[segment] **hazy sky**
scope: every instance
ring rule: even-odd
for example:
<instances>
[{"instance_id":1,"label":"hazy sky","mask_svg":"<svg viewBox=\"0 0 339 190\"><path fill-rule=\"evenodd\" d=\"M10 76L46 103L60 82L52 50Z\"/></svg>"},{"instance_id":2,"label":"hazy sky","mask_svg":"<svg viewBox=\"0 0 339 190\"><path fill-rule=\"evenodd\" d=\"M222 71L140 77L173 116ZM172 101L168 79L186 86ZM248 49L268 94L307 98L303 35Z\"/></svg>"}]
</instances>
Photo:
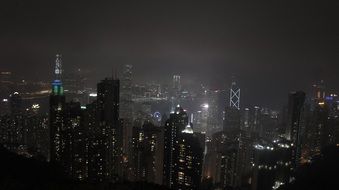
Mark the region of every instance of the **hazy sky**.
<instances>
[{"instance_id":1,"label":"hazy sky","mask_svg":"<svg viewBox=\"0 0 339 190\"><path fill-rule=\"evenodd\" d=\"M172 74L177 73L190 81L205 81L217 89L229 84L231 75L236 75L243 90L243 94L247 102L268 105L280 105L287 97L288 90L307 89L317 79L325 79L329 86L339 91L339 1L313 0L302 1L288 0L244 1L240 0L202 1L168 1L161 0L149 1L145 0L131 1L105 1L93 0L89 1L57 0L2 0L0 8L0 69L9 69L27 78L50 79L55 53L63 53L65 69L82 68L91 70L98 79L109 75L112 68L126 63L134 65L136 80L168 80Z\"/></svg>"}]
</instances>

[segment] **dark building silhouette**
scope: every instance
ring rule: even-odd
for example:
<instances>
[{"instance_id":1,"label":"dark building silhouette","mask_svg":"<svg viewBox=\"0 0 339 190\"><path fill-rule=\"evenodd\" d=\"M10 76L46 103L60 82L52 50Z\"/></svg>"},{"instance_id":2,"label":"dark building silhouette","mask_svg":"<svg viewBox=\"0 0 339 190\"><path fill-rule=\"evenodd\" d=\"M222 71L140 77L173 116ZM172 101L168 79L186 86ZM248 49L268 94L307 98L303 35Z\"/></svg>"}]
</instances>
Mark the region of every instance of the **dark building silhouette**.
<instances>
[{"instance_id":1,"label":"dark building silhouette","mask_svg":"<svg viewBox=\"0 0 339 190\"><path fill-rule=\"evenodd\" d=\"M227 107L226 108L224 112L223 129L224 130L240 129L240 117L241 115L239 110L235 108Z\"/></svg>"},{"instance_id":2,"label":"dark building silhouette","mask_svg":"<svg viewBox=\"0 0 339 190\"><path fill-rule=\"evenodd\" d=\"M67 162L67 166L66 170L69 176L72 178L80 181L87 180L88 173L88 169L87 165L88 161L87 155L88 149L87 143L88 143L86 126L84 122L84 111L81 107L80 102L71 102L66 104L66 113L65 117L66 123L66 129L64 133L64 137L67 144L66 152L64 152Z\"/></svg>"},{"instance_id":3,"label":"dark building silhouette","mask_svg":"<svg viewBox=\"0 0 339 190\"><path fill-rule=\"evenodd\" d=\"M208 153L210 156L210 164L209 168L210 172L210 176L213 180L216 185L221 188L235 188L240 187L240 158L241 154L240 145L240 130L232 129L233 130L222 131L214 134L211 140L211 148Z\"/></svg>"},{"instance_id":4,"label":"dark building silhouette","mask_svg":"<svg viewBox=\"0 0 339 190\"><path fill-rule=\"evenodd\" d=\"M147 182L152 183L162 184L163 164L163 152L164 154L163 145L163 130L161 127L153 125L150 121L145 121L144 124L137 125L139 124L135 123L133 127L133 136L132 151L132 155L129 160L133 176L133 181L143 181Z\"/></svg>"},{"instance_id":5,"label":"dark building silhouette","mask_svg":"<svg viewBox=\"0 0 339 190\"><path fill-rule=\"evenodd\" d=\"M306 96L304 92L299 91L297 92L293 92L289 94L288 107L288 115L287 119L288 119L286 131L286 136L287 140L290 140L293 145L292 152L292 160L293 168L295 169L299 164L301 153L301 130L303 123L302 113L304 108L305 96Z\"/></svg>"},{"instance_id":6,"label":"dark building silhouette","mask_svg":"<svg viewBox=\"0 0 339 190\"><path fill-rule=\"evenodd\" d=\"M108 177L106 172L107 168L106 152L108 151L107 144L107 138L98 124L97 104L96 100L86 106L85 122L87 126L88 132L88 177L89 181L94 182L101 182L106 181Z\"/></svg>"},{"instance_id":7,"label":"dark building silhouette","mask_svg":"<svg viewBox=\"0 0 339 190\"><path fill-rule=\"evenodd\" d=\"M123 136L121 123L119 119L119 89L120 83L118 79L111 79L107 78L100 82L97 86L97 106L98 126L101 131L102 137L103 142L106 147L106 151L104 154L104 159L106 163L103 170L104 175L109 179L113 180L115 178L122 176L122 141Z\"/></svg>"}]
</instances>

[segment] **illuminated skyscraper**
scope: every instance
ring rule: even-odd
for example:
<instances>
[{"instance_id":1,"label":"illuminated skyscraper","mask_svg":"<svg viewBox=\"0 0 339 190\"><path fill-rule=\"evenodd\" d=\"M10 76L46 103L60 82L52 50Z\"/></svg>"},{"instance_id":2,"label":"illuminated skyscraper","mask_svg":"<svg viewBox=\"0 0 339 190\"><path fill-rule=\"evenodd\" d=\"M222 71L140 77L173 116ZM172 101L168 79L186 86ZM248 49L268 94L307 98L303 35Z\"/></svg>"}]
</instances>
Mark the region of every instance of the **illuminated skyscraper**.
<instances>
[{"instance_id":1,"label":"illuminated skyscraper","mask_svg":"<svg viewBox=\"0 0 339 190\"><path fill-rule=\"evenodd\" d=\"M241 88L237 87L236 82L233 81L230 89L229 106L226 106L224 113L223 122L223 130L236 129L234 128L240 129L240 123L241 125L240 118L240 89Z\"/></svg>"},{"instance_id":2,"label":"illuminated skyscraper","mask_svg":"<svg viewBox=\"0 0 339 190\"><path fill-rule=\"evenodd\" d=\"M120 118L126 119L127 118L131 118L132 116L132 72L133 66L131 65L124 65L123 73L122 76L121 81L120 100L121 104L120 105Z\"/></svg>"},{"instance_id":3,"label":"illuminated skyscraper","mask_svg":"<svg viewBox=\"0 0 339 190\"><path fill-rule=\"evenodd\" d=\"M122 127L119 118L119 99L120 95L119 93L120 81L117 79L111 79L107 78L100 82L97 86L97 106L98 122L98 126L101 131L102 136L105 137L104 142L103 142L106 146L106 151L104 160L107 164L103 172L107 179L115 180L115 178L122 176L122 144L123 136Z\"/></svg>"},{"instance_id":4,"label":"illuminated skyscraper","mask_svg":"<svg viewBox=\"0 0 339 190\"><path fill-rule=\"evenodd\" d=\"M65 128L63 132L63 138L65 143L64 160L65 166L65 170L69 175L73 179L81 181L86 180L88 176L87 157L88 150L87 145L88 142L86 126L84 122L84 118L85 110L81 106L79 102L70 102L66 104L65 119L66 124Z\"/></svg>"},{"instance_id":5,"label":"illuminated skyscraper","mask_svg":"<svg viewBox=\"0 0 339 190\"><path fill-rule=\"evenodd\" d=\"M50 160L53 162L60 162L62 159L62 155L64 147L64 144L62 136L62 132L65 127L64 115L65 107L65 99L64 92L61 79L62 77L62 72L61 55L57 54L56 59L56 63L54 72L55 76L55 80L52 83L52 92L50 96L50 152Z\"/></svg>"},{"instance_id":6,"label":"illuminated skyscraper","mask_svg":"<svg viewBox=\"0 0 339 190\"><path fill-rule=\"evenodd\" d=\"M124 159L128 161L130 156L131 150L130 152L130 147L132 140L132 131L133 125L132 127L133 119L133 112L132 89L132 72L133 66L131 65L124 65L123 72L121 80L120 101L120 118L122 119L123 123L123 154L126 159ZM124 170L128 171L127 169ZM124 166L127 167L129 166Z\"/></svg>"},{"instance_id":7,"label":"illuminated skyscraper","mask_svg":"<svg viewBox=\"0 0 339 190\"><path fill-rule=\"evenodd\" d=\"M211 159L210 169L210 175L213 179L215 184L220 184L220 188L225 188L230 187L235 188L240 186L240 170L239 163L240 159L239 148L240 131L237 129L229 129L227 132L223 131L214 134L211 141L213 149L210 150L209 154L213 155Z\"/></svg>"},{"instance_id":8,"label":"illuminated skyscraper","mask_svg":"<svg viewBox=\"0 0 339 190\"><path fill-rule=\"evenodd\" d=\"M188 123L184 130L180 133L176 141L176 147L175 158L176 158L175 162L173 179L173 184L172 188L175 189L188 190L192 190L199 189L200 184L202 175L203 153L204 149L201 145L199 137L194 135L192 127L190 123Z\"/></svg>"},{"instance_id":9,"label":"illuminated skyscraper","mask_svg":"<svg viewBox=\"0 0 339 190\"><path fill-rule=\"evenodd\" d=\"M161 128L162 127L154 126L151 122L147 121L141 125L136 124L139 122L135 122L135 124L133 127L133 136L132 155L130 158L130 163L131 169L133 173L133 180L138 181L145 181L151 183L162 184L163 162L163 141L162 143L163 136L163 132Z\"/></svg>"},{"instance_id":10,"label":"illuminated skyscraper","mask_svg":"<svg viewBox=\"0 0 339 190\"><path fill-rule=\"evenodd\" d=\"M235 108L239 110L240 108L240 92L241 92L239 87L237 85L235 81L233 81L230 89L230 99L229 104L230 108Z\"/></svg>"},{"instance_id":11,"label":"illuminated skyscraper","mask_svg":"<svg viewBox=\"0 0 339 190\"><path fill-rule=\"evenodd\" d=\"M166 123L165 128L165 134L164 161L164 184L168 187L174 189L198 189L200 183L202 170L203 152L203 148L198 137L193 134L192 124L188 122L188 117L186 112L178 105L174 113L172 113Z\"/></svg>"},{"instance_id":12,"label":"illuminated skyscraper","mask_svg":"<svg viewBox=\"0 0 339 190\"><path fill-rule=\"evenodd\" d=\"M188 123L188 116L186 112L178 105L173 113L170 114L170 118L166 121L165 127L164 138L164 178L163 183L168 187L173 188L176 179L177 173L176 174L174 170L176 159L177 159L176 155L177 151L176 142L179 135L185 128Z\"/></svg>"},{"instance_id":13,"label":"illuminated skyscraper","mask_svg":"<svg viewBox=\"0 0 339 190\"><path fill-rule=\"evenodd\" d=\"M95 101L86 106L86 112L85 117L88 133L88 177L89 181L94 182L102 182L108 179L107 168L107 163L106 156L108 150L107 146L107 138L105 133L104 135L102 129L98 125L98 121L97 102Z\"/></svg>"}]
</instances>

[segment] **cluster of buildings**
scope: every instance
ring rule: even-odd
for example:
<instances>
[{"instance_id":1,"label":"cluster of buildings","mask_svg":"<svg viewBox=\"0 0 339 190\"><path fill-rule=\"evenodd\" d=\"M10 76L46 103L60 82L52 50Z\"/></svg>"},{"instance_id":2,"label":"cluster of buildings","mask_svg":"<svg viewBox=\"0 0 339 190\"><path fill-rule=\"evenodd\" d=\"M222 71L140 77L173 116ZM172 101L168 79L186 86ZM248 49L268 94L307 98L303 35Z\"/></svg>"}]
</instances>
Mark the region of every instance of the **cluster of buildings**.
<instances>
[{"instance_id":1,"label":"cluster of buildings","mask_svg":"<svg viewBox=\"0 0 339 190\"><path fill-rule=\"evenodd\" d=\"M41 110L41 104L25 104L28 94L10 91L1 95L1 106L4 111L0 113L0 143L13 151L26 156L39 158L58 164L70 178L81 181L87 181L95 183L123 181L141 181L163 185L173 189L233 189L256 190L276 189L285 184L291 183L294 179L295 173L302 164L312 162L312 158L321 154L321 149L329 145L339 145L339 99L335 93L328 92L323 81L313 87L314 91L308 96L303 91L291 92L288 98L288 104L280 112L257 106L242 106L241 101L241 90L234 80L228 90L211 90L202 85L195 91L188 88L183 84L179 75L173 75L172 85L161 85L154 82L142 85L133 83L133 66L125 65L121 76L102 79L97 85L96 90L86 89L84 83L85 79L79 71L71 76L64 76L61 55L57 55L52 86L48 91L48 114ZM0 88L6 90L11 83L9 72L1 73Z\"/></svg>"},{"instance_id":2,"label":"cluster of buildings","mask_svg":"<svg viewBox=\"0 0 339 190\"><path fill-rule=\"evenodd\" d=\"M175 189L197 189L200 183L203 163L204 135L200 133L194 134L188 115L180 106L176 106L175 111L170 114L167 120L159 119L163 115L148 114L149 96L133 105L131 74L131 66L126 65L121 81L114 76L100 81L97 85L97 92L93 94L91 103L83 105L78 101L67 101L67 96L62 81L61 56L56 58L55 79L52 84L52 91L50 97L49 125L50 135L50 161L59 164L69 177L82 181L88 181L96 183L105 182L114 182L122 180L139 181L162 184Z\"/></svg>"}]
</instances>

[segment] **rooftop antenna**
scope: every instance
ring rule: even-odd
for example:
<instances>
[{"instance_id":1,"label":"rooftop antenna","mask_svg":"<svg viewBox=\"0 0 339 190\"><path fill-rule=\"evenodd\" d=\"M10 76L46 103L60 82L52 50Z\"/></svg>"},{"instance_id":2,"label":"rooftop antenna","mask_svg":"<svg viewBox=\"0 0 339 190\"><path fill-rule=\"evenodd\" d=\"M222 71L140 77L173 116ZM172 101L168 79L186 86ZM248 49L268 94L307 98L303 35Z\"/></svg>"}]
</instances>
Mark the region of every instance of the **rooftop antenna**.
<instances>
[{"instance_id":1,"label":"rooftop antenna","mask_svg":"<svg viewBox=\"0 0 339 190\"><path fill-rule=\"evenodd\" d=\"M114 75L115 79L118 79L117 69L116 71L115 69Z\"/></svg>"}]
</instances>

